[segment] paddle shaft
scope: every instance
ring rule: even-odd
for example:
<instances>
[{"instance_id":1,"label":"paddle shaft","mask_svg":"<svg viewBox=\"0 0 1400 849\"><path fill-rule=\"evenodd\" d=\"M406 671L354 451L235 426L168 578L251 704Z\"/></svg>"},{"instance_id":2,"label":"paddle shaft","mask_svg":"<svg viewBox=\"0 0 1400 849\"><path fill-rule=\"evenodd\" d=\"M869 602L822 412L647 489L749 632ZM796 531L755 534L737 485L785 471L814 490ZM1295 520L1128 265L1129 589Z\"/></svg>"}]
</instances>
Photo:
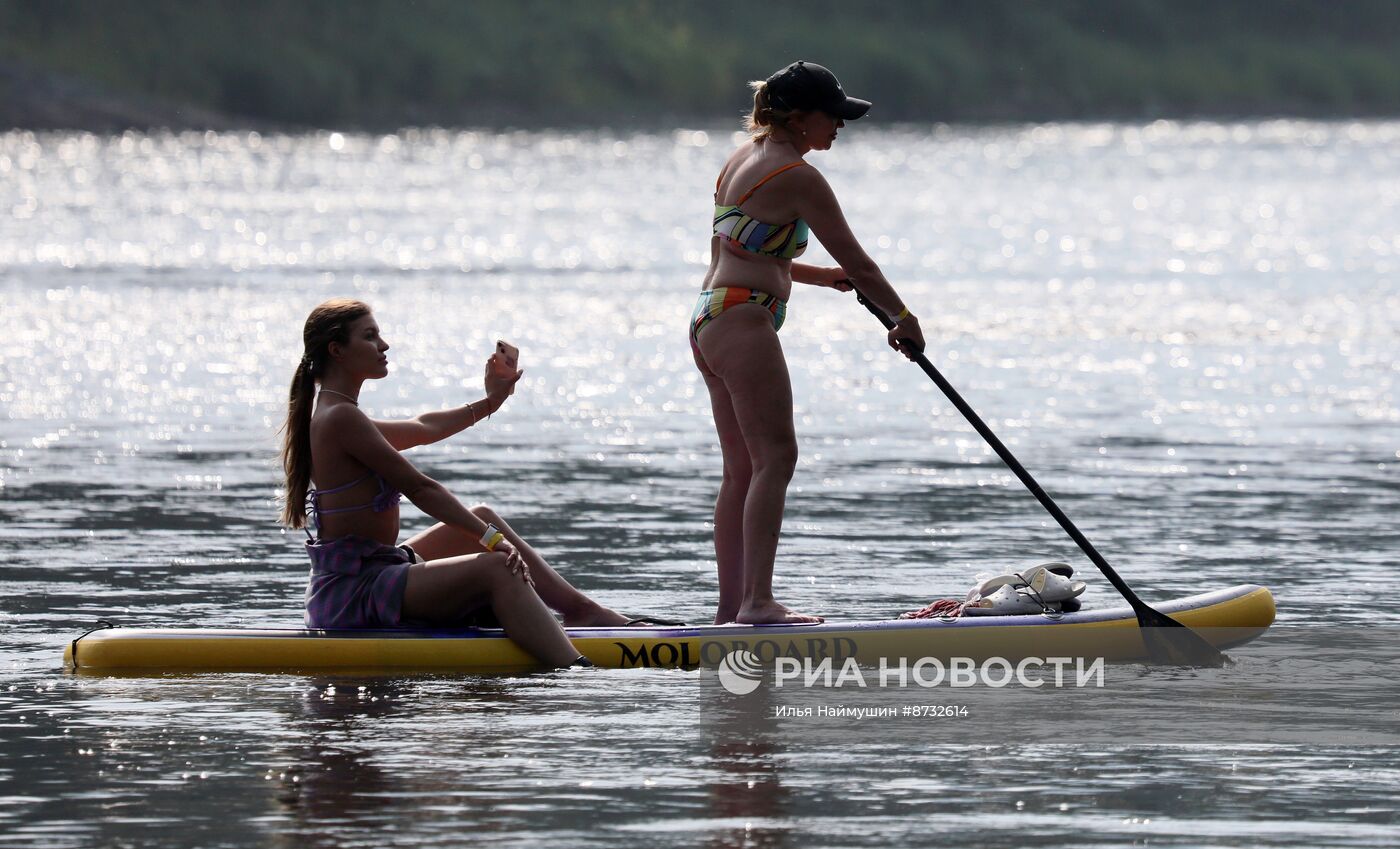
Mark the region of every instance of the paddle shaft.
<instances>
[{"instance_id":1,"label":"paddle shaft","mask_svg":"<svg viewBox=\"0 0 1400 849\"><path fill-rule=\"evenodd\" d=\"M913 359L934 382L1040 503L1053 517L1135 610L1150 609L1117 574L1105 559L979 416L922 352L915 351ZM894 329L896 322L857 290L857 299L888 329ZM914 346L906 340L901 339L913 350Z\"/></svg>"}]
</instances>

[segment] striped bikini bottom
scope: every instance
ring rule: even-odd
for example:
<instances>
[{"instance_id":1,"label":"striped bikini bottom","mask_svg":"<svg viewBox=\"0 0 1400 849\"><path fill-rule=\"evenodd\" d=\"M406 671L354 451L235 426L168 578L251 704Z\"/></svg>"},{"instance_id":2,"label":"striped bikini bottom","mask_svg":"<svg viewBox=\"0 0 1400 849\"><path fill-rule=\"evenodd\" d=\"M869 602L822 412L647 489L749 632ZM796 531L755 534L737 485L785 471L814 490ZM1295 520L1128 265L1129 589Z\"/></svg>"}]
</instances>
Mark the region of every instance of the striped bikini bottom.
<instances>
[{"instance_id":1,"label":"striped bikini bottom","mask_svg":"<svg viewBox=\"0 0 1400 849\"><path fill-rule=\"evenodd\" d=\"M752 303L764 307L772 314L775 331L780 329L784 322L787 308L786 302L768 293L741 287L720 287L701 292L691 319L690 336L692 347L698 351L697 335L704 327L728 309L741 304Z\"/></svg>"}]
</instances>

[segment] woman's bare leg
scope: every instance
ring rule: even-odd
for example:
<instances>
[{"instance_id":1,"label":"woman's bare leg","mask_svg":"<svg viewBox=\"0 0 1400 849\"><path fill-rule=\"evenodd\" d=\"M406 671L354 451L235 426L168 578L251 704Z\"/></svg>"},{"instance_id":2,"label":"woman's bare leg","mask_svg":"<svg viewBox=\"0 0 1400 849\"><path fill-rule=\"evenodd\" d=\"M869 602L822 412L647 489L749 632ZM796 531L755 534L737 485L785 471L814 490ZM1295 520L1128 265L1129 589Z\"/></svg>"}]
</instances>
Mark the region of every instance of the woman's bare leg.
<instances>
[{"instance_id":1,"label":"woman's bare leg","mask_svg":"<svg viewBox=\"0 0 1400 849\"><path fill-rule=\"evenodd\" d=\"M484 504L468 508L482 520L495 525L519 551L528 568L537 593L547 606L563 615L565 626L576 627L623 625L628 621L627 617L601 605L573 586L556 571L491 508ZM485 551L479 540L463 530L440 523L406 541L425 561Z\"/></svg>"},{"instance_id":2,"label":"woman's bare leg","mask_svg":"<svg viewBox=\"0 0 1400 849\"><path fill-rule=\"evenodd\" d=\"M545 664L557 667L567 667L580 655L543 601L522 577L509 571L504 554L487 553L433 560L410 565L402 609L405 618L429 622L450 622L459 619L463 613L488 602L508 636L522 648Z\"/></svg>"},{"instance_id":3,"label":"woman's bare leg","mask_svg":"<svg viewBox=\"0 0 1400 849\"><path fill-rule=\"evenodd\" d=\"M714 509L714 546L718 571L719 601L715 616L715 624L734 622L744 601L745 587L744 556L744 511L752 476L752 465L729 393L723 382L709 370L701 357L697 356L696 362L705 380L711 399L712 412L720 442L723 464L723 474Z\"/></svg>"},{"instance_id":4,"label":"woman's bare leg","mask_svg":"<svg viewBox=\"0 0 1400 849\"><path fill-rule=\"evenodd\" d=\"M740 304L710 322L698 337L700 352L711 372L723 382L750 458L752 470L743 511L744 597L735 621L752 624L821 622L821 618L792 612L773 597L772 580L776 550L780 534L787 487L795 468L797 453L790 380L771 314L759 305Z\"/></svg>"}]
</instances>

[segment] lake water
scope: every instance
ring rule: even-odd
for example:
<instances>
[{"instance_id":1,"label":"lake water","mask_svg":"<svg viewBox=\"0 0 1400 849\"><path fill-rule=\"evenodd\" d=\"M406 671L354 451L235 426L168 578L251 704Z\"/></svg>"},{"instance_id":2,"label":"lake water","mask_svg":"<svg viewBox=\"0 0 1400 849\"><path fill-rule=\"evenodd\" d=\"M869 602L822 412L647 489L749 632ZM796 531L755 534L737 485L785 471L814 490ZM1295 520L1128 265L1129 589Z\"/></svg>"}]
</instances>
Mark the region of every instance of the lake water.
<instances>
[{"instance_id":1,"label":"lake water","mask_svg":"<svg viewBox=\"0 0 1400 849\"><path fill-rule=\"evenodd\" d=\"M412 458L466 500L491 502L579 586L620 610L708 621L716 598L707 519L721 470L703 385L690 362L685 325L705 266L712 181L733 140L728 129L653 134L404 132L398 135L0 135L0 594L0 846L448 846L488 838L494 845L649 846L947 845L1394 846L1400 759L1392 746L1074 744L1079 728L1008 715L1005 745L959 746L955 724L849 740L780 721L734 723L695 672L659 671L327 678L254 675L88 678L61 670L62 645L101 619L162 626L298 625L307 566L298 536L276 528L276 434L307 311L324 298L351 294L371 302L391 347L391 378L367 387L361 403L377 417L403 416L479 398L481 365L498 336L518 344L527 374L510 404L490 421ZM995 129L850 126L831 152L811 155L835 188L855 231L923 321L931 357L1134 587L1149 601L1252 582L1273 588L1282 627L1400 625L1388 588L1400 563L1400 365L1400 123L1280 123L1071 125ZM975 575L1050 559L1071 559L1091 582L1086 604L1114 605L1114 593L917 368L887 351L882 331L849 294L798 286L782 336L793 375L801 453L776 573L779 598L830 618L883 618L965 590ZM1189 711L1193 685L1231 672L1140 672L1179 676L1162 700ZM406 503L406 530L426 522Z\"/></svg>"}]
</instances>

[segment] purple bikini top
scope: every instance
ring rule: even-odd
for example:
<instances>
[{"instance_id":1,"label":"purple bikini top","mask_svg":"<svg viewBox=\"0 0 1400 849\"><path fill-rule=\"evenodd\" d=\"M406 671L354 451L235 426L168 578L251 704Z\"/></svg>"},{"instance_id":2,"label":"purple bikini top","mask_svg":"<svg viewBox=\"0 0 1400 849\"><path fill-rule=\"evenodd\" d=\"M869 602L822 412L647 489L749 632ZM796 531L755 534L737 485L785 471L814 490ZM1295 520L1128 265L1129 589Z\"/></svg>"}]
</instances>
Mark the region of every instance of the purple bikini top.
<instances>
[{"instance_id":1,"label":"purple bikini top","mask_svg":"<svg viewBox=\"0 0 1400 849\"><path fill-rule=\"evenodd\" d=\"M325 515L352 512L371 508L375 512L382 512L398 504L401 498L401 493L389 485L385 478L373 472L369 473L349 483L332 489L320 490L312 489L308 491L308 512L315 523L318 530L320 526L319 517ZM349 490L372 477L378 480L380 489L370 502L364 504L337 508L321 508L318 501L321 496L334 494Z\"/></svg>"}]
</instances>

